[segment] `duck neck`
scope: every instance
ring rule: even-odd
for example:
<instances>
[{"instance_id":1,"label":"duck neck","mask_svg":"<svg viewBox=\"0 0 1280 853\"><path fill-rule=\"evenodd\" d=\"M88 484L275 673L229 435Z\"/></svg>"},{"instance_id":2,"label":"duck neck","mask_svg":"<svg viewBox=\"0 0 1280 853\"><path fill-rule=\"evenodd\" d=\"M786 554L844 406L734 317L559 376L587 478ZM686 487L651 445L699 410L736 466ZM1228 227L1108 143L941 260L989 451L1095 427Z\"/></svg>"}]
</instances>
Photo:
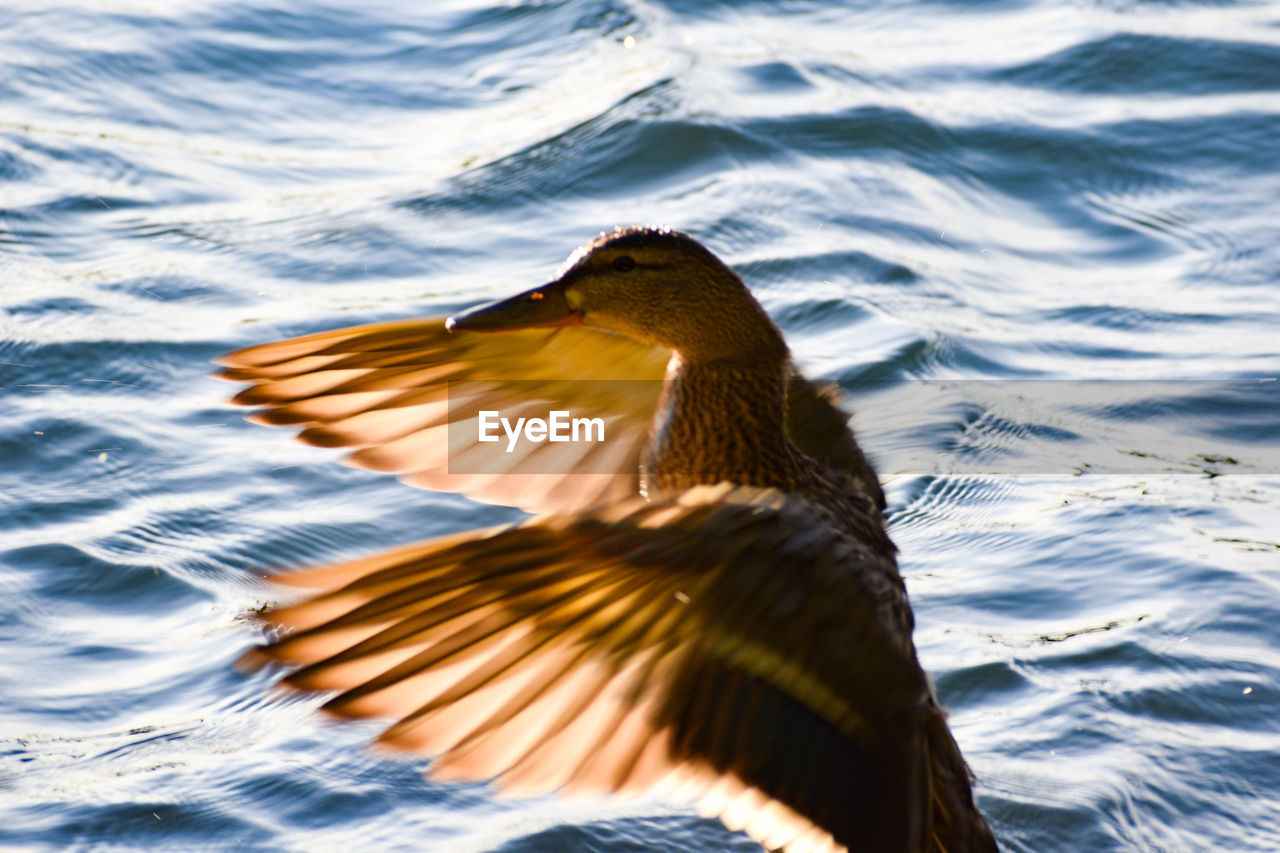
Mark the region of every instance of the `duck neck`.
<instances>
[{"instance_id":1,"label":"duck neck","mask_svg":"<svg viewBox=\"0 0 1280 853\"><path fill-rule=\"evenodd\" d=\"M797 481L797 455L787 435L786 390L790 360L774 351L752 359L710 360L689 359L677 351L670 360L658 409L651 428L641 475L647 496L682 491L695 485L728 481L743 485L794 489Z\"/></svg>"}]
</instances>

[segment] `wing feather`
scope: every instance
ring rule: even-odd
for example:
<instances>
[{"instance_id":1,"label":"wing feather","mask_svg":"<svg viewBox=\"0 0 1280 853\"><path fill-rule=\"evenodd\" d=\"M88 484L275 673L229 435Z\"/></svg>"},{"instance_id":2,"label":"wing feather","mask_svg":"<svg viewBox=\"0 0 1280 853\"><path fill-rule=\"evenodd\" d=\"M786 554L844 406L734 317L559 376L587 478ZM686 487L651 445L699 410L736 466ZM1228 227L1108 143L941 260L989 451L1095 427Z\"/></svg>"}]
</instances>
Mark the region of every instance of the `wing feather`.
<instances>
[{"instance_id":1,"label":"wing feather","mask_svg":"<svg viewBox=\"0 0 1280 853\"><path fill-rule=\"evenodd\" d=\"M409 546L387 555L304 572L289 582L322 590L309 600L264 613L264 621L288 633L252 656L300 666L285 681L295 689L342 691L325 706L338 716L382 716L397 720L378 739L385 746L433 754L432 774L440 779L492 779L504 792L616 792L625 796L657 786L682 785L704 809L774 848L803 852L840 850L852 843L911 843L926 815L884 802L877 789L905 791L891 777L919 764L929 690L892 614L901 594L890 558L860 557L800 498L726 486L691 490L676 500L650 504L638 499L581 516L546 515L519 526ZM787 602L800 594L806 601L806 630L792 633ZM831 807L833 791L850 799ZM815 650L813 624L824 631Z\"/></svg>"},{"instance_id":2,"label":"wing feather","mask_svg":"<svg viewBox=\"0 0 1280 853\"><path fill-rule=\"evenodd\" d=\"M571 511L637 494L640 453L656 403L669 354L617 335L590 329L516 331L497 336L446 332L441 317L357 326L252 347L222 356L222 379L253 383L231 400L238 405L267 407L250 419L268 426L302 426L301 439L317 446L352 448L348 461L358 467L398 474L409 484L445 491L457 491L481 501L509 504L533 511ZM515 453L494 452L496 445L473 445L466 455L458 445L477 436L475 419L480 410L500 411L504 417L545 416L549 410L566 410L579 417L607 419L607 453L594 453L591 442L522 444Z\"/></svg>"},{"instance_id":3,"label":"wing feather","mask_svg":"<svg viewBox=\"0 0 1280 853\"><path fill-rule=\"evenodd\" d=\"M247 348L221 357L221 378L251 384L232 399L233 404L266 407L248 419L267 426L301 426L300 439L317 446L352 449L351 465L399 475L410 485L465 494L477 500L516 506L535 512L570 512L637 494L640 454L656 407L669 353L611 333L590 328L521 330L495 335L447 332L440 317L350 327ZM832 390L817 387L796 373L788 385L793 439L803 451L851 476L883 507L883 497L873 470L855 443ZM600 418L606 423L605 442L521 443L514 454L476 441L478 412L495 410L508 418L544 416L551 410L569 411L573 417Z\"/></svg>"}]
</instances>

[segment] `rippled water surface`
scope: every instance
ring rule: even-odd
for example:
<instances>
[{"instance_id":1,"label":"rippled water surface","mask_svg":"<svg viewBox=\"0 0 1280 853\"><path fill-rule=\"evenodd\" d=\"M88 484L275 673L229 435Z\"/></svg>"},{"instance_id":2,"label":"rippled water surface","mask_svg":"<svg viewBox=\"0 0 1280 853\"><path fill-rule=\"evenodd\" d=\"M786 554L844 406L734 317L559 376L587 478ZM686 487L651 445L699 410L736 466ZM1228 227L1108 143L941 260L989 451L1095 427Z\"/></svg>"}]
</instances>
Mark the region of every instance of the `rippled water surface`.
<instances>
[{"instance_id":1,"label":"rippled water surface","mask_svg":"<svg viewBox=\"0 0 1280 853\"><path fill-rule=\"evenodd\" d=\"M806 370L849 387L868 451L880 460L918 624L916 641L978 780L980 800L1006 850L1280 850L1280 475L1272 379L1280 365L1280 5L1242 2L693 2L689 0L388 3L9 0L0 11L0 848L49 848L747 851L758 847L692 812L663 802L496 801L484 787L426 783L420 762L387 759L362 747L375 728L324 724L306 703L271 700L268 675L241 676L230 665L258 634L242 615L268 600L255 570L331 560L516 516L513 512L412 489L240 420L208 360L233 347L352 323L447 311L538 284L575 245L614 224L657 221L689 231L732 263L783 327ZM1007 450L1071 463L1038 472L972 464L972 453ZM1014 380L1134 380L1112 401L1092 382L1026 398Z\"/></svg>"}]
</instances>

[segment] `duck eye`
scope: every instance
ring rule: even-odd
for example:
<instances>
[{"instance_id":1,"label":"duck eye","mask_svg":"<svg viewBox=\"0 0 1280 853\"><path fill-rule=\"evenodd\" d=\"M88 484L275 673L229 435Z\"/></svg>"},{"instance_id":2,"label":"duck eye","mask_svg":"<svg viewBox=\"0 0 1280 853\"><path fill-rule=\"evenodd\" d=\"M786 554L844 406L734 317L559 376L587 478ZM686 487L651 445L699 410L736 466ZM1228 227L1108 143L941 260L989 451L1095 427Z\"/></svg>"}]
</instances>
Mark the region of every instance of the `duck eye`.
<instances>
[{"instance_id":1,"label":"duck eye","mask_svg":"<svg viewBox=\"0 0 1280 853\"><path fill-rule=\"evenodd\" d=\"M637 265L635 260L630 255L620 255L613 260L611 265L613 270L624 273L629 272L635 269Z\"/></svg>"}]
</instances>

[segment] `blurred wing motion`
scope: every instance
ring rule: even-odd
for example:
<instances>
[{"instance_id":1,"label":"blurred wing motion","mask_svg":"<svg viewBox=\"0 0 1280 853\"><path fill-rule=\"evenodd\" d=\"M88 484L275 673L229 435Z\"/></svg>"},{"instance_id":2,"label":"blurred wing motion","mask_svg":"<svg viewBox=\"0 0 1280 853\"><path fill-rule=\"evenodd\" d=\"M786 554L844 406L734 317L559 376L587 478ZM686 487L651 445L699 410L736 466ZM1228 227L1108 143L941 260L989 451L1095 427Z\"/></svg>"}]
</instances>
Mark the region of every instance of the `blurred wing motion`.
<instances>
[{"instance_id":1,"label":"blurred wing motion","mask_svg":"<svg viewBox=\"0 0 1280 853\"><path fill-rule=\"evenodd\" d=\"M528 329L493 335L447 332L441 317L351 327L247 348L217 359L225 368L219 378L254 383L232 399L235 404L267 407L249 419L261 424L302 426L301 440L317 446L356 448L347 461L358 467L399 474L406 483L436 490L458 492L481 501L515 506L531 511L569 511L637 495L640 456L670 354L621 336L580 327L564 335L561 329ZM520 443L514 453L493 453L491 447L458 445L457 437L478 435L478 411L494 410L509 418L544 417L553 409L572 411L575 417L603 418L608 442Z\"/></svg>"},{"instance_id":2,"label":"blurred wing motion","mask_svg":"<svg viewBox=\"0 0 1280 853\"><path fill-rule=\"evenodd\" d=\"M358 326L255 346L220 357L222 379L253 383L231 400L238 405L266 407L249 419L263 425L303 427L299 439L315 446L356 448L346 461L358 467L399 474L408 484L436 490L458 492L480 501L519 507L531 512L569 512L637 495L640 457L657 404L670 352L591 328L517 330L495 335L447 332L440 317ZM854 440L833 389L820 389L795 373L788 392L792 438L800 448L823 463L853 475L881 506L885 505L877 477ZM479 411L496 410L506 417L545 417L550 410L571 411L575 417L603 419L608 442L520 443L512 454L457 441L477 434Z\"/></svg>"},{"instance_id":3,"label":"blurred wing motion","mask_svg":"<svg viewBox=\"0 0 1280 853\"><path fill-rule=\"evenodd\" d=\"M929 825L932 739L942 718L895 618L903 599L888 558L837 534L807 502L773 491L722 486L693 488L675 500L649 503L636 499L578 517L543 516L518 527L458 534L350 563L281 576L279 582L322 590L316 597L262 615L285 636L247 655L251 663L279 662L299 666L284 682L297 689L343 691L325 706L336 715L396 718L379 740L387 745L434 755L433 775L448 779L494 779L497 787L522 794L547 791L635 793L659 785L698 799L704 811L776 850L919 850Z\"/></svg>"}]
</instances>

